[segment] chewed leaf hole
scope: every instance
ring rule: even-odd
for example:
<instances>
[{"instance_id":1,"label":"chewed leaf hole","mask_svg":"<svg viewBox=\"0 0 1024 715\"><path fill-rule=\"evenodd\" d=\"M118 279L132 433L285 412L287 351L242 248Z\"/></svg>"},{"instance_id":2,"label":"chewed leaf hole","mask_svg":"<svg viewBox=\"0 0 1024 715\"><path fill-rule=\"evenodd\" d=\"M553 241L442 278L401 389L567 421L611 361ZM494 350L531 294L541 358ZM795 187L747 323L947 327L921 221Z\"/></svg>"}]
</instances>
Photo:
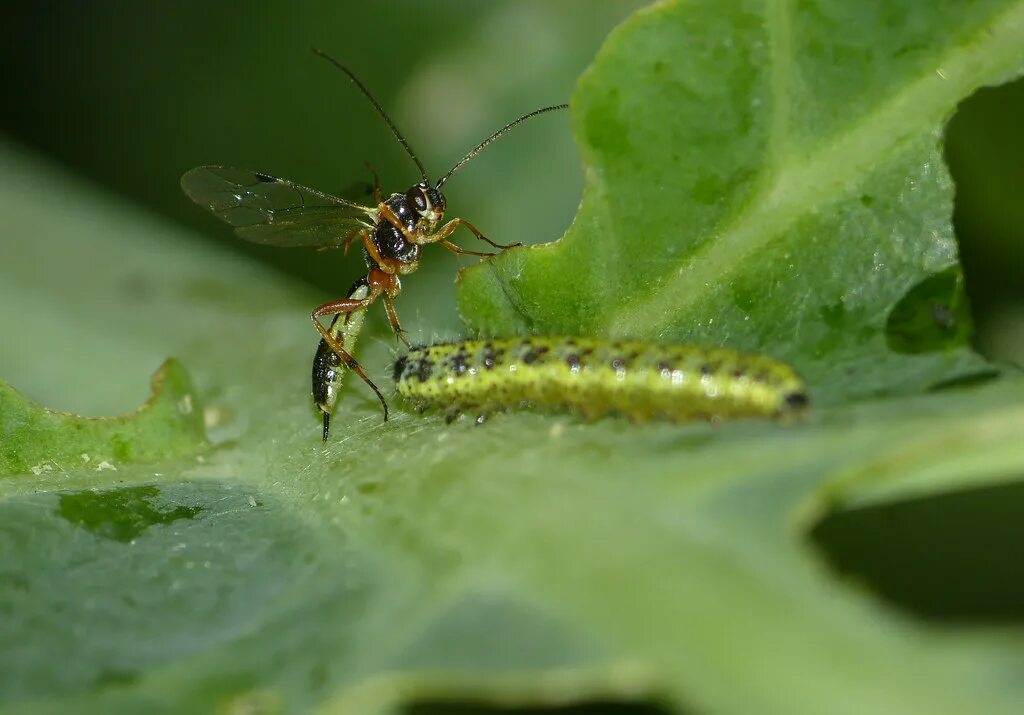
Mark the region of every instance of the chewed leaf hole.
<instances>
[{"instance_id":1,"label":"chewed leaf hole","mask_svg":"<svg viewBox=\"0 0 1024 715\"><path fill-rule=\"evenodd\" d=\"M600 701L558 706L510 707L488 705L466 701L423 701L406 706L402 711L403 715L667 715L678 710L671 711L651 704L643 703L604 702Z\"/></svg>"},{"instance_id":2,"label":"chewed leaf hole","mask_svg":"<svg viewBox=\"0 0 1024 715\"><path fill-rule=\"evenodd\" d=\"M37 476L48 471L82 469L113 474L123 464L150 461L193 454L207 449L202 405L191 379L184 367L177 360L169 359L154 374L151 382L152 394L142 406L130 413L114 417L92 418L56 411L30 401L4 382L0 383L0 474L32 474Z\"/></svg>"},{"instance_id":3,"label":"chewed leaf hole","mask_svg":"<svg viewBox=\"0 0 1024 715\"><path fill-rule=\"evenodd\" d=\"M1024 474L1018 483L836 512L819 522L811 532L811 539L824 553L831 566L844 577L860 582L882 597L919 616L932 620L967 623L1024 622L1024 561L1020 556L1020 544L1024 542Z\"/></svg>"},{"instance_id":4,"label":"chewed leaf hole","mask_svg":"<svg viewBox=\"0 0 1024 715\"><path fill-rule=\"evenodd\" d=\"M963 288L962 276L958 267L953 267L928 277L912 288L891 310L886 325L886 337L888 346L895 352L906 354L918 354L938 351L967 344L970 333L970 314Z\"/></svg>"}]
</instances>

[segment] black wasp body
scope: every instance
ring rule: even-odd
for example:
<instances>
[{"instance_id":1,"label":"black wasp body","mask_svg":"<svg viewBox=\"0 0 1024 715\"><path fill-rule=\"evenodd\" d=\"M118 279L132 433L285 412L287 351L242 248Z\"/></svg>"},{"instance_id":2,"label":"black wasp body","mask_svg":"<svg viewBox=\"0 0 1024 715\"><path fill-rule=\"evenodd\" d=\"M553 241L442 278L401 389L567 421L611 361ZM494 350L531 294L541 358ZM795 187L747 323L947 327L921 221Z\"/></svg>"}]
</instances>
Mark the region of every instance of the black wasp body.
<instances>
[{"instance_id":1,"label":"black wasp body","mask_svg":"<svg viewBox=\"0 0 1024 715\"><path fill-rule=\"evenodd\" d=\"M421 255L421 245L406 239L406 234L431 233L436 229L444 214L446 204L442 193L424 183L419 183L404 194L394 193L383 202L399 221L403 228L399 228L390 221L385 219L378 220L374 228L372 239L377 250L382 257L394 260L405 266L415 266ZM401 273L411 273L411 269L402 269Z\"/></svg>"},{"instance_id":2,"label":"black wasp body","mask_svg":"<svg viewBox=\"0 0 1024 715\"><path fill-rule=\"evenodd\" d=\"M374 229L373 236L373 243L381 256L396 261L404 266L414 265L419 261L421 254L420 246L406 239L403 232L387 221L383 220L378 222ZM394 194L384 202L401 221L406 231L413 232L421 220L413 209L411 204L404 194Z\"/></svg>"},{"instance_id":3,"label":"black wasp body","mask_svg":"<svg viewBox=\"0 0 1024 715\"><path fill-rule=\"evenodd\" d=\"M383 109L352 71L321 52L315 51L344 72L366 96L419 169L422 180L403 193L394 193L385 198L374 174L374 206L366 206L263 173L222 166L201 166L186 173L180 182L185 193L233 227L239 236L252 242L285 246L343 247L347 251L354 241L361 242L368 273L353 284L346 297L320 305L310 315L321 338L313 363L312 390L315 403L322 414L324 441L328 436L330 417L336 405L340 384L347 370L355 372L371 387L379 399L387 420L387 402L352 355L368 306L381 299L396 336L409 346L393 304L401 289L400 277L417 271L424 244L438 243L454 253L481 256L494 255L461 248L447 239L461 225L479 239L500 250L512 247L491 241L465 219L457 218L444 222L446 204L441 187L465 163L508 130L533 116L568 106L550 106L526 114L489 136L432 185L421 162ZM334 316L328 327L319 322L323 316Z\"/></svg>"}]
</instances>

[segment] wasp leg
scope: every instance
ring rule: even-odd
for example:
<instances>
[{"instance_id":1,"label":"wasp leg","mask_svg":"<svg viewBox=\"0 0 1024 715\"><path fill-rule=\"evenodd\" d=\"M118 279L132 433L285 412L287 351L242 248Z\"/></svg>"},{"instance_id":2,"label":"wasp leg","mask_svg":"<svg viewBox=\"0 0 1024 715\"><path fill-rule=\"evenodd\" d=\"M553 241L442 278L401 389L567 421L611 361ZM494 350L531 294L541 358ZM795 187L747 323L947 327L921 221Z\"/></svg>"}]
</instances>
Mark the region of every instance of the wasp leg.
<instances>
[{"instance_id":1,"label":"wasp leg","mask_svg":"<svg viewBox=\"0 0 1024 715\"><path fill-rule=\"evenodd\" d=\"M371 379L367 376L362 367L354 357L346 351L335 341L326 328L321 325L319 321L315 321L315 325L322 338L332 350L337 354L346 365L350 369L358 375L373 391L377 397L382 407L385 423L388 419L388 406L384 397L379 389Z\"/></svg>"},{"instance_id":2,"label":"wasp leg","mask_svg":"<svg viewBox=\"0 0 1024 715\"><path fill-rule=\"evenodd\" d=\"M485 236L472 224L466 220L461 218L455 218L445 224L435 235L438 240L443 240L452 234L459 226L463 226L469 230L479 239L498 249L504 250L509 248L522 246L523 244L519 242L508 244L501 244L493 241Z\"/></svg>"},{"instance_id":3,"label":"wasp leg","mask_svg":"<svg viewBox=\"0 0 1024 715\"><path fill-rule=\"evenodd\" d=\"M452 242L442 238L439 243L445 248L457 254L464 255L471 255L483 257L490 257L498 254L486 252L478 252L462 248Z\"/></svg>"},{"instance_id":4,"label":"wasp leg","mask_svg":"<svg viewBox=\"0 0 1024 715\"><path fill-rule=\"evenodd\" d=\"M319 317L330 314L348 313L364 309L378 297L371 293L370 297L361 300L349 299L342 299L321 305L312 311L311 318L314 325L321 337L334 353L373 390L382 406L385 423L388 418L388 405L380 390L366 374L362 367L355 358L342 347L328 329L321 324Z\"/></svg>"},{"instance_id":5,"label":"wasp leg","mask_svg":"<svg viewBox=\"0 0 1024 715\"><path fill-rule=\"evenodd\" d=\"M368 161L364 161L364 165L371 174L373 178L373 193L374 199L377 204L383 203L383 198L379 176L376 170Z\"/></svg>"},{"instance_id":6,"label":"wasp leg","mask_svg":"<svg viewBox=\"0 0 1024 715\"><path fill-rule=\"evenodd\" d=\"M341 245L343 249L343 255L347 255L351 245L360 235L366 233L365 229L356 228L349 232Z\"/></svg>"},{"instance_id":7,"label":"wasp leg","mask_svg":"<svg viewBox=\"0 0 1024 715\"><path fill-rule=\"evenodd\" d=\"M383 298L385 309L393 330L397 338L401 340L409 350L412 346L406 336L406 332L400 325L397 314L395 310L392 298L386 294Z\"/></svg>"},{"instance_id":8,"label":"wasp leg","mask_svg":"<svg viewBox=\"0 0 1024 715\"><path fill-rule=\"evenodd\" d=\"M315 324L320 325L318 318L328 315L334 315L344 313L350 313L360 309L366 308L375 301L379 294L372 294L368 297L363 299L355 299L347 298L329 302L316 307L311 314L311 318Z\"/></svg>"}]
</instances>

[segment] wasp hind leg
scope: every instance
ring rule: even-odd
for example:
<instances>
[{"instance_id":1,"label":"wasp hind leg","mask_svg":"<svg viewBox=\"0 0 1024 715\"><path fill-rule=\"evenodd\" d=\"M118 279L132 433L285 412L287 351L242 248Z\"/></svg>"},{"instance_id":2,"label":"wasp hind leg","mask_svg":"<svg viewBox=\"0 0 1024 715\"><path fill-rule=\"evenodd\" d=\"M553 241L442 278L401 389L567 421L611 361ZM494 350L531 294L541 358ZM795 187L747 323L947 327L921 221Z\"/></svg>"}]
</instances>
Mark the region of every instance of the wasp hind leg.
<instances>
[{"instance_id":1,"label":"wasp hind leg","mask_svg":"<svg viewBox=\"0 0 1024 715\"><path fill-rule=\"evenodd\" d=\"M388 405L380 390L368 376L355 358L342 346L331 332L318 319L324 315L350 313L363 310L378 297L372 293L365 299L342 299L321 305L312 311L311 316L312 322L326 345L345 365L359 376L373 391L381 404L385 423L388 419ZM329 428L329 413L323 410L324 414L324 429L325 441Z\"/></svg>"},{"instance_id":2,"label":"wasp hind leg","mask_svg":"<svg viewBox=\"0 0 1024 715\"><path fill-rule=\"evenodd\" d=\"M355 358L337 343L327 330L314 318L314 323L320 333L323 340L336 355L373 390L381 405L383 412L383 418L386 423L388 419L388 405L381 391L368 376ZM329 421L329 413L324 411L325 441Z\"/></svg>"}]
</instances>

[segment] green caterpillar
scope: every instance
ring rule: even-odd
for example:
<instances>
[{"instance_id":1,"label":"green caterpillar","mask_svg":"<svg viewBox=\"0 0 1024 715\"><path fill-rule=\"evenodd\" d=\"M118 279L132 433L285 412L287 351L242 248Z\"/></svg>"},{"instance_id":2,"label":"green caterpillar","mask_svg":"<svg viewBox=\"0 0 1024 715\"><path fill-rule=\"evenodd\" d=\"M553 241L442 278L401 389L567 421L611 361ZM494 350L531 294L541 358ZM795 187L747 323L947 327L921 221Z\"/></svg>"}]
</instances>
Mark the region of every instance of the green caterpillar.
<instances>
[{"instance_id":1,"label":"green caterpillar","mask_svg":"<svg viewBox=\"0 0 1024 715\"><path fill-rule=\"evenodd\" d=\"M751 417L783 417L802 413L810 403L803 381L789 365L764 356L744 354L729 349L633 342L614 342L582 337L526 337L520 338L466 341L415 348L394 363L394 376L399 394L412 406L421 410L436 408L444 410L450 421L465 411L484 418L491 413L520 406L533 406L544 409L573 409L587 418L616 413L636 421L665 419L673 421Z\"/></svg>"}]
</instances>

